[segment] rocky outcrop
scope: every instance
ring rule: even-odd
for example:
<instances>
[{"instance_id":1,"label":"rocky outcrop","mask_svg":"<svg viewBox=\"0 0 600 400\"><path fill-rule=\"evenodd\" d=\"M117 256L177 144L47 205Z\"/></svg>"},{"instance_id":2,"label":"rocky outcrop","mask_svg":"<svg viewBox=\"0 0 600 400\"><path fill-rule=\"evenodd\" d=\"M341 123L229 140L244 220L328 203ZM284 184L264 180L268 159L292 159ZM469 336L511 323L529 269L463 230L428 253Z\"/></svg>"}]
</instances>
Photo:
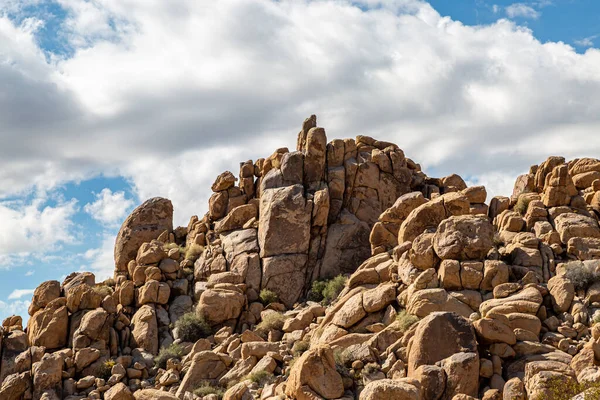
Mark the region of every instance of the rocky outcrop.
<instances>
[{"instance_id":1,"label":"rocky outcrop","mask_svg":"<svg viewBox=\"0 0 600 400\"><path fill-rule=\"evenodd\" d=\"M495 197L486 204L487 192L483 186L468 187L459 175L430 178L395 145L364 136L329 141L313 115L304 122L294 152L282 147L266 158L241 163L238 177L227 171L215 178L206 216L192 216L187 227L172 228L172 204L166 199L151 199L136 209L125 221L116 240L114 278L98 283L93 273L71 273L63 282L45 281L34 292L25 329L21 316L6 318L0 330L0 399L160 399L213 400L219 397L235 400L315 399L499 399L556 398L555 388L574 396L600 378L600 195L600 161L587 158L567 162L563 157L552 157L518 178L511 197Z\"/></svg>"}]
</instances>

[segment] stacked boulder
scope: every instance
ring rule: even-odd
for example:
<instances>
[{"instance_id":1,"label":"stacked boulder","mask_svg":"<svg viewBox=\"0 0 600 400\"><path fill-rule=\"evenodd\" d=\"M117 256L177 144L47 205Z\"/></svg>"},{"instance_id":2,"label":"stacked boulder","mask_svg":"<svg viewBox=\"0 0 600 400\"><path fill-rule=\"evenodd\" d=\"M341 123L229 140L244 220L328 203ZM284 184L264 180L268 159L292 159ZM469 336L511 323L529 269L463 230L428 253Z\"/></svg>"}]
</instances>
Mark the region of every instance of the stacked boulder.
<instances>
[{"instance_id":1,"label":"stacked boulder","mask_svg":"<svg viewBox=\"0 0 600 400\"><path fill-rule=\"evenodd\" d=\"M98 283L92 273L72 273L62 282L46 281L34 291L26 328L19 316L7 318L0 329L0 399L188 399L192 400L359 399L463 400L562 399L565 393L597 393L600 369L600 160L553 157L518 178L511 198L496 196L486 205L487 192L483 186L468 187L459 175L430 179L395 145L364 136L328 142L314 115L305 121L297 139L297 150L279 149L265 159L241 163L239 177L227 171L215 178L207 214L202 218L192 217L187 227L173 227L171 201L157 197L146 201L125 220L116 240L114 278ZM340 293L322 304L312 301L313 283L341 275L347 276ZM201 319L208 332L181 332L188 317Z\"/></svg>"}]
</instances>

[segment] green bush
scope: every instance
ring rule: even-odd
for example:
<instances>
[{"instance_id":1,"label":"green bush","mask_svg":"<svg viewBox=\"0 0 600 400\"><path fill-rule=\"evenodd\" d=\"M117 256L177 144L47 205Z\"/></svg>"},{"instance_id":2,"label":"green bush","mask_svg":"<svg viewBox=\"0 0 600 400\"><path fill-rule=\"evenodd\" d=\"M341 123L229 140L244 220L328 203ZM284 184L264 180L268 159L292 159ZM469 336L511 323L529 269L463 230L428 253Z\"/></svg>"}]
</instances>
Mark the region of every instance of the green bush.
<instances>
[{"instance_id":1,"label":"green bush","mask_svg":"<svg viewBox=\"0 0 600 400\"><path fill-rule=\"evenodd\" d=\"M210 382L204 381L198 385L194 391L194 394L202 398L211 394L215 394L220 399L222 399L225 393L225 389L221 387L211 385Z\"/></svg>"},{"instance_id":2,"label":"green bush","mask_svg":"<svg viewBox=\"0 0 600 400\"><path fill-rule=\"evenodd\" d=\"M579 383L574 379L566 377L550 379L547 388L547 392L543 397L533 398L531 400L570 400L579 393L585 393L583 398L586 400L593 400L600 399L600 382L586 383Z\"/></svg>"},{"instance_id":3,"label":"green bush","mask_svg":"<svg viewBox=\"0 0 600 400\"><path fill-rule=\"evenodd\" d=\"M262 387L263 386L273 380L273 374L263 370L264 371L259 371L252 373L248 375L243 379L241 380L245 380L247 379L257 384Z\"/></svg>"},{"instance_id":4,"label":"green bush","mask_svg":"<svg viewBox=\"0 0 600 400\"><path fill-rule=\"evenodd\" d=\"M597 262L588 263L590 262L585 263L580 261L572 261L565 264L565 277L578 289L586 289L593 283L600 280L600 273L596 268Z\"/></svg>"},{"instance_id":5,"label":"green bush","mask_svg":"<svg viewBox=\"0 0 600 400\"><path fill-rule=\"evenodd\" d=\"M350 377L351 375L349 369L346 367L353 361L350 352L346 349L335 349L334 352L334 358L337 372L344 377Z\"/></svg>"},{"instance_id":6,"label":"green bush","mask_svg":"<svg viewBox=\"0 0 600 400\"><path fill-rule=\"evenodd\" d=\"M309 350L310 347L310 343L306 341L300 340L302 341L296 341L293 346L292 348L292 352L294 356L294 357L298 357L302 355L305 351Z\"/></svg>"},{"instance_id":7,"label":"green bush","mask_svg":"<svg viewBox=\"0 0 600 400\"><path fill-rule=\"evenodd\" d=\"M274 330L282 330L284 324L287 317L281 313L275 312L274 311L265 314L261 322L257 325L255 330L259 335L263 336L267 335L269 331Z\"/></svg>"},{"instance_id":8,"label":"green bush","mask_svg":"<svg viewBox=\"0 0 600 400\"><path fill-rule=\"evenodd\" d=\"M97 293L104 299L105 297L113 294L113 289L109 286L104 284L100 284L92 287L92 290Z\"/></svg>"},{"instance_id":9,"label":"green bush","mask_svg":"<svg viewBox=\"0 0 600 400\"><path fill-rule=\"evenodd\" d=\"M522 215L525 215L528 209L528 207L531 201L532 201L531 197L522 195L520 195L514 207L514 210L518 212Z\"/></svg>"},{"instance_id":10,"label":"green bush","mask_svg":"<svg viewBox=\"0 0 600 400\"><path fill-rule=\"evenodd\" d=\"M180 360L183 356L183 348L178 344L174 343L166 347L161 348L158 354L154 360L156 365L161 368L165 369L168 359L175 358Z\"/></svg>"},{"instance_id":11,"label":"green bush","mask_svg":"<svg viewBox=\"0 0 600 400\"><path fill-rule=\"evenodd\" d=\"M376 363L369 363L365 365L362 371L363 373L368 374L373 374L378 372L381 370L380 366Z\"/></svg>"},{"instance_id":12,"label":"green bush","mask_svg":"<svg viewBox=\"0 0 600 400\"><path fill-rule=\"evenodd\" d=\"M345 287L347 280L343 275L339 275L330 280L320 281L314 281L310 290L307 296L307 300L321 302L325 305L329 305L335 300Z\"/></svg>"},{"instance_id":13,"label":"green bush","mask_svg":"<svg viewBox=\"0 0 600 400\"><path fill-rule=\"evenodd\" d=\"M112 376L112 367L117 363L113 360L109 359L102 363L98 368L96 372L97 372L97 376L102 379L107 380Z\"/></svg>"},{"instance_id":14,"label":"green bush","mask_svg":"<svg viewBox=\"0 0 600 400\"><path fill-rule=\"evenodd\" d=\"M411 326L419 321L419 318L415 316L410 314L406 310L402 310L396 314L396 320L394 326L397 330L403 333L407 331Z\"/></svg>"},{"instance_id":15,"label":"green bush","mask_svg":"<svg viewBox=\"0 0 600 400\"><path fill-rule=\"evenodd\" d=\"M323 293L326 287L327 283L327 281L321 281L317 280L312 283L311 289L308 293L307 296L307 300L316 302L320 302L323 301L324 297Z\"/></svg>"},{"instance_id":16,"label":"green bush","mask_svg":"<svg viewBox=\"0 0 600 400\"><path fill-rule=\"evenodd\" d=\"M185 314L176 321L175 327L178 331L178 337L184 342L195 342L200 339L211 335L212 331L210 325L204 320L203 316L199 315L194 312L190 312Z\"/></svg>"},{"instance_id":17,"label":"green bush","mask_svg":"<svg viewBox=\"0 0 600 400\"><path fill-rule=\"evenodd\" d=\"M192 261L196 261L200 256L204 250L204 247L200 245L196 244L191 244L188 248L184 248L183 250L185 254L185 259L191 260Z\"/></svg>"},{"instance_id":18,"label":"green bush","mask_svg":"<svg viewBox=\"0 0 600 400\"><path fill-rule=\"evenodd\" d=\"M266 289L262 289L259 295L261 302L265 305L267 305L273 303L277 303L279 300L278 295L274 292L270 290Z\"/></svg>"}]
</instances>

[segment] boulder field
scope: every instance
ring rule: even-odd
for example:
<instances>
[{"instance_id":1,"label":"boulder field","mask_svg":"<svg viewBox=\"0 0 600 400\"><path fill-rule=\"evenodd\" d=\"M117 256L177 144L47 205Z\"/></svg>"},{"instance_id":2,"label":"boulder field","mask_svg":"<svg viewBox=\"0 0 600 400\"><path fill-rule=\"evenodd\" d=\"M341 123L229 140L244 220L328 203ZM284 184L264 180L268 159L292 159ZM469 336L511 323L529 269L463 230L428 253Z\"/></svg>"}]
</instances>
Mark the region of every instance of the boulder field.
<instances>
[{"instance_id":1,"label":"boulder field","mask_svg":"<svg viewBox=\"0 0 600 400\"><path fill-rule=\"evenodd\" d=\"M241 163L238 177L228 170L216 177L205 216L193 216L186 227L173 227L173 206L167 198L153 198L140 205L123 223L115 243L115 276L100 283L91 272L72 273L62 281L45 281L33 293L26 328L20 315L7 318L0 329L0 399L211 400L341 399L346 400L537 400L600 399L600 159L551 157L517 178L511 196L488 199L484 186L468 186L459 175L431 179L396 145L364 136L329 141L313 115L303 123L294 152L282 147L266 158Z\"/></svg>"}]
</instances>

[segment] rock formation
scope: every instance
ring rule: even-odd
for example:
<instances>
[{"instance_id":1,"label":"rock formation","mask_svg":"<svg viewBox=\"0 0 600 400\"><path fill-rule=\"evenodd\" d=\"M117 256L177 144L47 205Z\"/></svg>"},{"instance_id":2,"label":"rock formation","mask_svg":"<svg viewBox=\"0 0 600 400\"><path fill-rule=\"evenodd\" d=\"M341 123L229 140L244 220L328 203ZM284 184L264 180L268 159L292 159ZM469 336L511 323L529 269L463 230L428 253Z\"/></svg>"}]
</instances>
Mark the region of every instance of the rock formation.
<instances>
[{"instance_id":1,"label":"rock formation","mask_svg":"<svg viewBox=\"0 0 600 400\"><path fill-rule=\"evenodd\" d=\"M63 282L46 281L34 291L26 329L18 315L5 319L0 330L0 399L195 399L212 400L339 399L484 400L541 399L600 398L600 161L588 158L568 161L554 156L517 178L511 197L493 197L488 204L484 186L468 187L459 175L431 179L395 145L364 136L329 142L313 115L304 121L295 152L280 148L266 158L241 163L238 177L228 170L215 178L206 216L192 216L187 227L172 227L173 207L168 199L153 198L138 207L125 221L116 239L114 278L98 283L92 273L72 273Z\"/></svg>"}]
</instances>

